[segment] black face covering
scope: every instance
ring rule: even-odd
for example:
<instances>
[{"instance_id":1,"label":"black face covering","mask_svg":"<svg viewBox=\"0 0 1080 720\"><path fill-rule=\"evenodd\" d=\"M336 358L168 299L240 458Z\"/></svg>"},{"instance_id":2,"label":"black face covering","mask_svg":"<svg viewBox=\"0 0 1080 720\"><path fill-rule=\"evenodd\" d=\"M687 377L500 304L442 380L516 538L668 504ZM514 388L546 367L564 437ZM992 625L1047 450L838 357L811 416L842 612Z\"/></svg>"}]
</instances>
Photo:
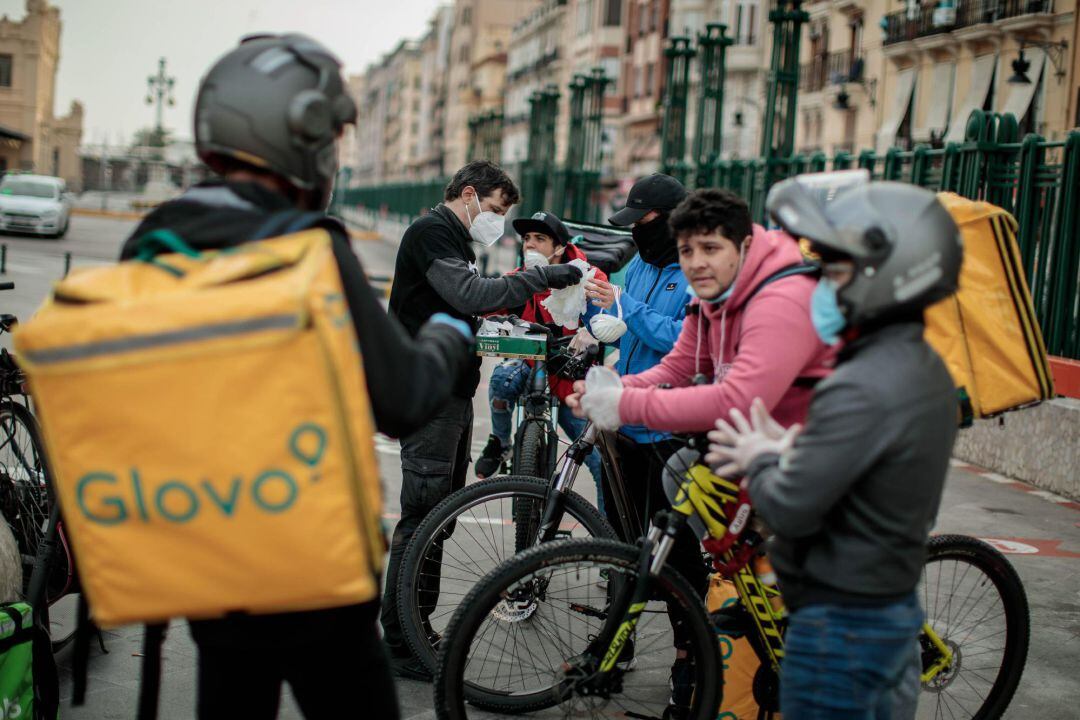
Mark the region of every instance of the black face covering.
<instances>
[{"instance_id":1,"label":"black face covering","mask_svg":"<svg viewBox=\"0 0 1080 720\"><path fill-rule=\"evenodd\" d=\"M662 268L677 261L678 257L676 243L669 230L668 223L668 213L661 213L658 217L646 224L636 224L632 229L632 237L642 260L654 266Z\"/></svg>"}]
</instances>

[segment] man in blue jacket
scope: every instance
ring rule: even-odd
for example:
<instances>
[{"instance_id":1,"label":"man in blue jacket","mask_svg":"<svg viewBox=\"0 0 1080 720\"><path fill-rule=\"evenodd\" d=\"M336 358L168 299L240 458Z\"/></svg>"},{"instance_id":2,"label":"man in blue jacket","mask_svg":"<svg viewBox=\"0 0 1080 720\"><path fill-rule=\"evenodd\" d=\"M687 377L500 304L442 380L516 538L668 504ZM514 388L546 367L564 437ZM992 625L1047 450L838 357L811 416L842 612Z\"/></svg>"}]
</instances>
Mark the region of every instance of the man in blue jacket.
<instances>
[{"instance_id":1,"label":"man in blue jacket","mask_svg":"<svg viewBox=\"0 0 1080 720\"><path fill-rule=\"evenodd\" d=\"M670 231L668 221L670 213L688 193L681 183L671 176L655 173L637 181L629 192L626 206L608 220L613 225L630 226L638 253L627 268L625 285L620 300L628 330L621 340L616 370L621 375L638 374L653 367L672 349L680 333L687 303L687 281L679 266L676 242ZM660 479L664 461L674 450L668 434L649 430L642 426L622 426L617 437L617 448L624 479L638 505L637 510L643 528L652 514L666 503ZM614 290L608 282L594 281L586 285L586 293L593 303L609 309L614 301ZM605 506L615 527L620 527L615 511L615 506L605 481Z\"/></svg>"}]
</instances>

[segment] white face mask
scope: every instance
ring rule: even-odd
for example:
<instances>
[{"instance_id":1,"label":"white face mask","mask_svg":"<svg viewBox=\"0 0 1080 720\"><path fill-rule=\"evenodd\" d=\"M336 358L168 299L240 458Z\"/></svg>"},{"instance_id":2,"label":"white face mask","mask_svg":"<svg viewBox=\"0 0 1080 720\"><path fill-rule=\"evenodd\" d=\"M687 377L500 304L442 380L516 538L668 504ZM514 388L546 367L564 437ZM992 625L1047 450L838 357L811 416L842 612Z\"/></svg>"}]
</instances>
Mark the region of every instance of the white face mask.
<instances>
[{"instance_id":1,"label":"white face mask","mask_svg":"<svg viewBox=\"0 0 1080 720\"><path fill-rule=\"evenodd\" d=\"M553 259L562 255L558 250L549 256L545 256L541 252L530 249L524 252L524 265L526 269L530 269L534 267L541 267L550 265Z\"/></svg>"},{"instance_id":2,"label":"white face mask","mask_svg":"<svg viewBox=\"0 0 1080 720\"><path fill-rule=\"evenodd\" d=\"M483 211L477 198L478 213L474 218L471 214L467 202L465 207L467 215L470 221L470 235L474 241L486 247L490 247L502 237L504 233L505 218L491 211Z\"/></svg>"},{"instance_id":3,"label":"white face mask","mask_svg":"<svg viewBox=\"0 0 1080 720\"><path fill-rule=\"evenodd\" d=\"M527 270L536 267L541 267L550 265L550 257L546 256L539 252L534 250L526 250L524 254L524 265Z\"/></svg>"}]
</instances>

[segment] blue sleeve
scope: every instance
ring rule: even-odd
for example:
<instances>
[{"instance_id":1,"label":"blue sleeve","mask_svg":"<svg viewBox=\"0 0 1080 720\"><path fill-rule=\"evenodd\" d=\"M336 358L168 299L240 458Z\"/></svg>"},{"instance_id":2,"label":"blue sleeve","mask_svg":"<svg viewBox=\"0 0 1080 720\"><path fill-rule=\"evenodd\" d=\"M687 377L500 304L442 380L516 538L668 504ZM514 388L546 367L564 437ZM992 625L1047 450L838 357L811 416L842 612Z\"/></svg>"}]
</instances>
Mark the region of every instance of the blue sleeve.
<instances>
[{"instance_id":1,"label":"blue sleeve","mask_svg":"<svg viewBox=\"0 0 1080 720\"><path fill-rule=\"evenodd\" d=\"M624 319L629 329L641 342L657 352L665 354L671 351L680 334L685 314L685 304L680 304L676 316L661 313L637 299L624 293L621 299L624 313Z\"/></svg>"}]
</instances>

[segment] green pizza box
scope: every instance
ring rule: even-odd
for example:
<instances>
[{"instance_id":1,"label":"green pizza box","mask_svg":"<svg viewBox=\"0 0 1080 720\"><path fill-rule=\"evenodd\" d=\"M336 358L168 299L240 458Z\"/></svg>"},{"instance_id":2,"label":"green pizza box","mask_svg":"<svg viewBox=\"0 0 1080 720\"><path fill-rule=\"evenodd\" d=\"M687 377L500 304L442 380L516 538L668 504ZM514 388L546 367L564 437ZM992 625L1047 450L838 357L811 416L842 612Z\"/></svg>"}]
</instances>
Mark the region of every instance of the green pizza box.
<instances>
[{"instance_id":1,"label":"green pizza box","mask_svg":"<svg viewBox=\"0 0 1080 720\"><path fill-rule=\"evenodd\" d=\"M522 336L490 335L478 334L477 339L477 355L492 357L546 359L546 336L537 334L527 334Z\"/></svg>"}]
</instances>

